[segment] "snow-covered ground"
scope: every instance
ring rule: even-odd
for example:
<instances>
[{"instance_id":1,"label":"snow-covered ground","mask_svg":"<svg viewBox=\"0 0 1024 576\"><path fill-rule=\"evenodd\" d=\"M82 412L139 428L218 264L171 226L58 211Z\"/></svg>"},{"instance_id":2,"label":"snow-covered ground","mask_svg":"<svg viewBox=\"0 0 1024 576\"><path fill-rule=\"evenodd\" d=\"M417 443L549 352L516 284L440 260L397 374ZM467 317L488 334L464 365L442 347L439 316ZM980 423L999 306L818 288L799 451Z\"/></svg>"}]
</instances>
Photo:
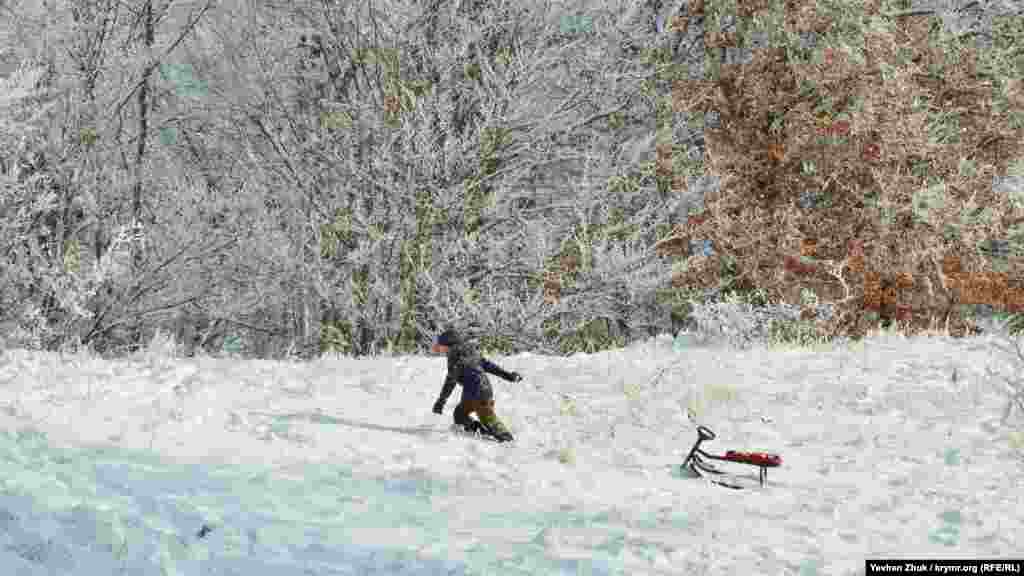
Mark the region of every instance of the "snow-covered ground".
<instances>
[{"instance_id":1,"label":"snow-covered ground","mask_svg":"<svg viewBox=\"0 0 1024 576\"><path fill-rule=\"evenodd\" d=\"M866 557L1009 558L1024 551L1024 446L1020 414L999 425L1007 397L973 375L990 361L990 352L965 350L948 339L883 336L844 349L739 351L710 348L673 352L671 340L661 339L613 352L558 359L523 354L495 361L526 376L518 385L494 379L498 412L518 439L502 446L448 433L457 390L442 418L429 413L444 376L443 358L326 359L308 363L174 358L156 352L125 361L8 351L0 359L0 566L11 575L433 575L680 574L861 575ZM783 467L770 470L767 489L733 491L680 475L678 467L695 438L696 424L709 425L719 436L705 450L764 450L783 455Z\"/></svg>"}]
</instances>

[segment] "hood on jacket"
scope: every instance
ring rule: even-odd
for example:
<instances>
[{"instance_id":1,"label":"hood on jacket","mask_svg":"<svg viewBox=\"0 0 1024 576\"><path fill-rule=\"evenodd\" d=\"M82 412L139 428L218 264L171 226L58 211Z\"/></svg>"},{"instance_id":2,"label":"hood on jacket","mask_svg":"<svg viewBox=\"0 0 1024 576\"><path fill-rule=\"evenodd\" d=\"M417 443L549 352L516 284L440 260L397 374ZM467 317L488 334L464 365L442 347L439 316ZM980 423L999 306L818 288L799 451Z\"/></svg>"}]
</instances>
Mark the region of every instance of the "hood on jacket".
<instances>
[{"instance_id":1,"label":"hood on jacket","mask_svg":"<svg viewBox=\"0 0 1024 576\"><path fill-rule=\"evenodd\" d=\"M435 345L450 347L462 343L462 339L457 329L453 327L448 327L440 334L435 338Z\"/></svg>"}]
</instances>

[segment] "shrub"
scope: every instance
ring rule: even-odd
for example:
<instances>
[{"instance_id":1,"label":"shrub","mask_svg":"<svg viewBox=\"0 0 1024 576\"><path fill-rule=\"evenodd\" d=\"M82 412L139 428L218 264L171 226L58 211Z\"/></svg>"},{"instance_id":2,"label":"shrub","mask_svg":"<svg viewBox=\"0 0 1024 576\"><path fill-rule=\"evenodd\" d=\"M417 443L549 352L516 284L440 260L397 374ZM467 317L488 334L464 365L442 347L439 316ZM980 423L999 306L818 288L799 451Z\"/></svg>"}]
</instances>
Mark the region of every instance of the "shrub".
<instances>
[{"instance_id":1,"label":"shrub","mask_svg":"<svg viewBox=\"0 0 1024 576\"><path fill-rule=\"evenodd\" d=\"M1014 66L1012 43L996 44L982 52L944 29L942 17L919 12L897 15L886 13L878 4L842 1L824 4L804 0L784 5L705 3L706 40L708 78L673 83L674 112L692 115L717 114L722 121L706 128L707 170L723 180L716 196L707 198L703 215L675 228L674 237L691 241L711 239L718 255L717 263L702 255L688 256L675 275L674 285L695 290L720 287L724 273L742 278L780 302L797 305L803 290L810 289L835 307L835 315L813 319L827 335L863 336L875 319L914 330L949 320L959 334L969 328L952 308L958 303L987 303L1008 310L1024 310L1021 258L1011 259L997 272L981 248L988 240L1004 238L1024 212L1021 202L990 185L1024 149L1024 115L1021 111L1021 70ZM722 64L717 50L748 45L760 22L769 48L755 48L751 60ZM818 36L816 46L801 46L799 36L810 32ZM740 33L724 28L736 19Z\"/></svg>"},{"instance_id":2,"label":"shrub","mask_svg":"<svg viewBox=\"0 0 1024 576\"><path fill-rule=\"evenodd\" d=\"M974 346L988 347L996 352L996 357L1001 360L999 368L985 366L985 374L990 382L994 383L1007 397L1007 403L1001 421L1005 426L1015 409L1024 422L1024 336L1011 334L1010 329L1012 323L1010 319L996 320L989 322L989 338Z\"/></svg>"},{"instance_id":3,"label":"shrub","mask_svg":"<svg viewBox=\"0 0 1024 576\"><path fill-rule=\"evenodd\" d=\"M744 295L734 292L728 294L720 301L698 302L691 300L690 317L693 321L697 332L712 339L723 338L731 345L744 348L757 344L773 345L792 344L799 346L814 346L827 338L815 322L800 318L809 315L828 319L833 313L833 306L809 303L802 308L784 303L775 304L767 300L763 291L755 291Z\"/></svg>"}]
</instances>

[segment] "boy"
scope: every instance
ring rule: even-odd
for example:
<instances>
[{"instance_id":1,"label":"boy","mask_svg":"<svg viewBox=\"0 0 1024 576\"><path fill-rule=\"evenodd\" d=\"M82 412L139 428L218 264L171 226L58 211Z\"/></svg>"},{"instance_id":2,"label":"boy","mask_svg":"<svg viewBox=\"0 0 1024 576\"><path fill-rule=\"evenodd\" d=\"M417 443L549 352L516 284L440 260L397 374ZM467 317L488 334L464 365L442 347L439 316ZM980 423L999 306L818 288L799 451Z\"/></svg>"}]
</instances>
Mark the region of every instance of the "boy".
<instances>
[{"instance_id":1,"label":"boy","mask_svg":"<svg viewBox=\"0 0 1024 576\"><path fill-rule=\"evenodd\" d=\"M505 371L496 365L481 357L475 346L463 340L460 334L453 328L448 328L436 338L432 348L433 353L447 354L447 374L440 395L433 407L434 414L442 414L444 405L457 383L463 387L461 400L454 410L454 422L469 432L482 432L490 435L501 442L513 441L513 437L494 412L493 391L485 372L489 372L511 382L521 381L522 377L518 373ZM469 414L476 412L479 421L470 419Z\"/></svg>"}]
</instances>

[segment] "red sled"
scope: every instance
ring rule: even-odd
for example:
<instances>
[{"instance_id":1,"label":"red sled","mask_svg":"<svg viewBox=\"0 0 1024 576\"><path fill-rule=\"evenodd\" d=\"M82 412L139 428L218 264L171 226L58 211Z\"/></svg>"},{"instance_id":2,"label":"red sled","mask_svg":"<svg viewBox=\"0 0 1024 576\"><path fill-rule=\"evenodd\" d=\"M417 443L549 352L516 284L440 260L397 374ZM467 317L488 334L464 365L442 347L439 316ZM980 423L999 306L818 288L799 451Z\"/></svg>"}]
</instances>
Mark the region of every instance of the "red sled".
<instances>
[{"instance_id":1,"label":"red sled","mask_svg":"<svg viewBox=\"0 0 1024 576\"><path fill-rule=\"evenodd\" d=\"M726 452L725 456L725 460L765 467L777 467L781 465L782 461L781 456L774 454L759 452L740 452L731 450Z\"/></svg>"},{"instance_id":2,"label":"red sled","mask_svg":"<svg viewBox=\"0 0 1024 576\"><path fill-rule=\"evenodd\" d=\"M705 426L698 426L698 439L691 449L680 469L688 468L699 477L708 476L711 481L723 486L735 489L743 489L741 485L717 479L716 475L720 478L727 473L719 469L709 462L709 460L725 461L758 466L760 471L759 480L762 487L767 483L767 468L779 467L782 463L782 457L776 454L760 452L743 452L731 450L720 456L708 453L700 449L701 442L715 439L715 434Z\"/></svg>"}]
</instances>

